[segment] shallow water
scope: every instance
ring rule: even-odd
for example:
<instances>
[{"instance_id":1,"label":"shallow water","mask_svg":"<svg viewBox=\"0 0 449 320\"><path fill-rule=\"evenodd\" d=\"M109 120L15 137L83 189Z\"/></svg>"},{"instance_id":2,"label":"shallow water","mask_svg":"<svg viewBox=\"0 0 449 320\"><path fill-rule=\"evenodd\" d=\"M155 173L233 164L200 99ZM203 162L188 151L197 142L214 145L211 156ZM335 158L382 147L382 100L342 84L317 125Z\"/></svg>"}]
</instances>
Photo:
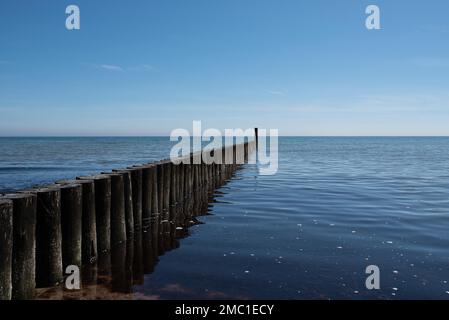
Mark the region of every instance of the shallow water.
<instances>
[{"instance_id":1,"label":"shallow water","mask_svg":"<svg viewBox=\"0 0 449 320\"><path fill-rule=\"evenodd\" d=\"M279 172L274 176L260 176L255 165L245 165L228 184L216 191L208 210L208 215L196 217L198 221L179 239L167 239L166 252L157 258L158 252L142 254L153 262L142 284L133 286L130 293L115 289L119 293L111 294L112 285L94 286L101 297L149 299L218 298L261 299L377 299L449 298L449 138L280 138ZM65 168L48 171L46 161L35 161L33 170L21 170L30 167L30 152L40 152L32 141L27 143L28 149L19 152L0 153L0 188L14 188L41 182L51 176L51 180L100 171L110 168L162 158L168 153L169 143L167 138L158 138L156 148L148 137L133 144L132 139L125 143L128 151L122 152L124 145L109 137L111 143L83 141L74 143L68 154L43 142L52 152L48 159L52 167ZM369 265L378 265L381 273L381 289L370 291L365 288L365 268ZM78 159L71 160L72 150L77 150ZM0 150L5 150L4 140L0 140ZM84 150L90 150L90 158L83 155Z\"/></svg>"}]
</instances>

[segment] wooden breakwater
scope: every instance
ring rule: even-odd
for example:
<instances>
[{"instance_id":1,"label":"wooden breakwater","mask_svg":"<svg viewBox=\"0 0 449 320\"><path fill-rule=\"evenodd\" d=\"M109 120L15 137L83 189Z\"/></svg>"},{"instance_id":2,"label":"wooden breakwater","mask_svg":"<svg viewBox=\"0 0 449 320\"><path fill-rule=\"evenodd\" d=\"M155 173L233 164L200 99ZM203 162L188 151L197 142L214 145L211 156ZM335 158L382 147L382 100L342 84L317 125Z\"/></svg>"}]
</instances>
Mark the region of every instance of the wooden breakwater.
<instances>
[{"instance_id":1,"label":"wooden breakwater","mask_svg":"<svg viewBox=\"0 0 449 320\"><path fill-rule=\"evenodd\" d=\"M192 218L207 210L209 195L216 189L225 184L256 149L256 140L215 150L207 150L174 160L164 160L101 173L93 176L78 177L74 180L58 181L54 184L0 196L0 300L19 299L35 299L36 289L54 287L63 283L67 266L76 266L89 272L94 264L99 273L110 273L112 251L112 265L134 265L131 283L142 283L144 274L152 271L151 258L167 249L166 240L170 241L179 230L183 230L192 224ZM218 155L221 161L210 162L211 158ZM126 244L131 244L132 258L129 257L130 247ZM84 281L91 276L83 274ZM127 272L123 272L123 277L127 279Z\"/></svg>"}]
</instances>

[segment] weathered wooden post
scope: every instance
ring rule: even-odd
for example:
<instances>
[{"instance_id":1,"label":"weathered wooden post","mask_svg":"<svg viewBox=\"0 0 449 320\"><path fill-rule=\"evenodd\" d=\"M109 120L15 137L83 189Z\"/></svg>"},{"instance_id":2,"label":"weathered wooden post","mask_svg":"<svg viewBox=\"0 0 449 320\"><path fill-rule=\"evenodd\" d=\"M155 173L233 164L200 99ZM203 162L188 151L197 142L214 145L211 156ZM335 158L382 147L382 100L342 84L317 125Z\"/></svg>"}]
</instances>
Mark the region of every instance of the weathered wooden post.
<instances>
[{"instance_id":1,"label":"weathered wooden post","mask_svg":"<svg viewBox=\"0 0 449 320\"><path fill-rule=\"evenodd\" d=\"M12 267L13 237L13 205L12 200L0 199L0 300L10 300L12 295Z\"/></svg>"},{"instance_id":2,"label":"weathered wooden post","mask_svg":"<svg viewBox=\"0 0 449 320\"><path fill-rule=\"evenodd\" d=\"M192 187L193 199L193 204L192 202L193 208L192 207L193 212L191 215L196 216L198 211L200 199L199 179L199 164L194 164L192 165L193 175L193 183Z\"/></svg>"},{"instance_id":3,"label":"weathered wooden post","mask_svg":"<svg viewBox=\"0 0 449 320\"><path fill-rule=\"evenodd\" d=\"M131 172L132 183L133 201L133 212L134 228L134 232L137 233L142 230L142 173L142 169L137 167L133 167Z\"/></svg>"},{"instance_id":4,"label":"weathered wooden post","mask_svg":"<svg viewBox=\"0 0 449 320\"><path fill-rule=\"evenodd\" d=\"M177 172L178 166L171 163L170 164L171 171L170 178L170 198L169 207L172 208L176 205L177 199L178 186L177 181Z\"/></svg>"},{"instance_id":5,"label":"weathered wooden post","mask_svg":"<svg viewBox=\"0 0 449 320\"><path fill-rule=\"evenodd\" d=\"M185 178L186 180L185 171L185 165L184 163L180 163L179 166L179 191L178 200L181 204L181 208L185 198Z\"/></svg>"},{"instance_id":6,"label":"weathered wooden post","mask_svg":"<svg viewBox=\"0 0 449 320\"><path fill-rule=\"evenodd\" d=\"M125 204L124 202L125 212L126 237L127 240L132 240L134 233L134 215L133 210L134 204L132 182L132 169L121 169L112 171L123 175L124 191L124 196Z\"/></svg>"},{"instance_id":7,"label":"weathered wooden post","mask_svg":"<svg viewBox=\"0 0 449 320\"><path fill-rule=\"evenodd\" d=\"M209 170L208 179L209 177L208 185L209 191L213 191L214 189L214 168L213 163L209 164L208 165L208 172Z\"/></svg>"},{"instance_id":8,"label":"weathered wooden post","mask_svg":"<svg viewBox=\"0 0 449 320\"><path fill-rule=\"evenodd\" d=\"M83 202L82 229L82 258L83 264L87 264L94 263L98 258L97 233L96 218L95 195L95 186L94 181L90 180L80 180L82 185L83 199L82 204Z\"/></svg>"},{"instance_id":9,"label":"weathered wooden post","mask_svg":"<svg viewBox=\"0 0 449 320\"><path fill-rule=\"evenodd\" d=\"M150 228L151 220L152 202L153 174L152 165L148 165L143 167L142 172L142 226L142 230L146 231Z\"/></svg>"},{"instance_id":10,"label":"weathered wooden post","mask_svg":"<svg viewBox=\"0 0 449 320\"><path fill-rule=\"evenodd\" d=\"M235 174L236 169L237 171L239 160L239 153L238 155L239 151L238 150L239 146L236 144L233 145L234 163L233 170Z\"/></svg>"},{"instance_id":11,"label":"weathered wooden post","mask_svg":"<svg viewBox=\"0 0 449 320\"><path fill-rule=\"evenodd\" d=\"M164 198L163 207L166 212L168 212L170 208L170 193L172 192L170 188L171 188L171 179L172 163L168 161L164 161L164 165L163 163L164 169Z\"/></svg>"},{"instance_id":12,"label":"weathered wooden post","mask_svg":"<svg viewBox=\"0 0 449 320\"><path fill-rule=\"evenodd\" d=\"M188 215L190 215L192 208L191 210L192 196L192 164L189 163L184 165L184 200L183 198L184 204L184 213Z\"/></svg>"},{"instance_id":13,"label":"weathered wooden post","mask_svg":"<svg viewBox=\"0 0 449 320\"><path fill-rule=\"evenodd\" d=\"M36 230L36 287L41 288L55 286L62 282L63 278L62 251L61 211L61 189L57 186L50 186L41 188L27 190L23 193L31 193L37 195Z\"/></svg>"},{"instance_id":14,"label":"weathered wooden post","mask_svg":"<svg viewBox=\"0 0 449 320\"><path fill-rule=\"evenodd\" d=\"M77 180L93 180L95 187L95 197L96 215L97 237L97 244L99 253L103 252L110 251L111 247L111 176L102 174L104 175L99 175L87 177L78 177Z\"/></svg>"},{"instance_id":15,"label":"weathered wooden post","mask_svg":"<svg viewBox=\"0 0 449 320\"><path fill-rule=\"evenodd\" d=\"M226 150L223 146L221 151L222 153L221 165L219 166L220 168L220 186L224 184L225 182L226 163L226 158L225 154Z\"/></svg>"},{"instance_id":16,"label":"weathered wooden post","mask_svg":"<svg viewBox=\"0 0 449 320\"><path fill-rule=\"evenodd\" d=\"M157 169L157 178L158 198L158 205L159 213L161 218L161 220L163 215L164 197L164 166L162 162L158 162L156 165Z\"/></svg>"},{"instance_id":17,"label":"weathered wooden post","mask_svg":"<svg viewBox=\"0 0 449 320\"><path fill-rule=\"evenodd\" d=\"M159 189L158 180L157 167L155 166L151 166L150 171L150 176L152 184L151 193L151 221L150 225L151 231L152 234L156 234L159 232L160 216L160 210L159 195L160 191Z\"/></svg>"},{"instance_id":18,"label":"weathered wooden post","mask_svg":"<svg viewBox=\"0 0 449 320\"><path fill-rule=\"evenodd\" d=\"M181 163L177 165L178 167L178 193L177 197L178 205L180 205L183 203L184 197L184 165L185 164Z\"/></svg>"},{"instance_id":19,"label":"weathered wooden post","mask_svg":"<svg viewBox=\"0 0 449 320\"><path fill-rule=\"evenodd\" d=\"M78 266L80 269L82 265L82 211L82 186L79 184L66 184L60 185L61 195L61 215L62 237L62 251L63 271L69 266L72 265Z\"/></svg>"},{"instance_id":20,"label":"weathered wooden post","mask_svg":"<svg viewBox=\"0 0 449 320\"><path fill-rule=\"evenodd\" d=\"M6 194L1 199L7 199L12 201L13 209L13 223L12 236L13 240L12 255L12 276L11 274L12 289L11 298L14 300L27 300L35 298L35 273L36 267L35 263L36 251L36 196L32 194Z\"/></svg>"},{"instance_id":21,"label":"weathered wooden post","mask_svg":"<svg viewBox=\"0 0 449 320\"><path fill-rule=\"evenodd\" d=\"M109 174L111 178L111 246L117 245L126 241L126 226L125 203L124 178L122 174L115 173L113 174Z\"/></svg>"},{"instance_id":22,"label":"weathered wooden post","mask_svg":"<svg viewBox=\"0 0 449 320\"><path fill-rule=\"evenodd\" d=\"M176 205L179 205L180 201L181 189L181 164L172 162L172 165L175 169L176 174L175 178L176 186L176 193L175 197Z\"/></svg>"},{"instance_id":23,"label":"weathered wooden post","mask_svg":"<svg viewBox=\"0 0 449 320\"><path fill-rule=\"evenodd\" d=\"M162 222L163 220L163 225L162 229L164 233L168 233L170 230L170 213L171 209L170 204L171 206L170 199L170 194L172 193L171 186L171 179L172 165L171 161L164 161L164 182L163 211L163 215Z\"/></svg>"},{"instance_id":24,"label":"weathered wooden post","mask_svg":"<svg viewBox=\"0 0 449 320\"><path fill-rule=\"evenodd\" d=\"M93 180L63 180L55 182L62 185L73 184L80 184L82 188L82 220L81 224L82 232L82 264L87 265L93 263L97 260L98 256L97 240L96 221L95 194L95 186Z\"/></svg>"},{"instance_id":25,"label":"weathered wooden post","mask_svg":"<svg viewBox=\"0 0 449 320\"><path fill-rule=\"evenodd\" d=\"M168 216L168 221L167 232L171 232L172 226L173 226L176 215L176 205L177 183L176 184L177 177L177 166L170 162L170 169L171 167L169 180L170 182L170 192L169 197L170 197L169 201Z\"/></svg>"}]
</instances>

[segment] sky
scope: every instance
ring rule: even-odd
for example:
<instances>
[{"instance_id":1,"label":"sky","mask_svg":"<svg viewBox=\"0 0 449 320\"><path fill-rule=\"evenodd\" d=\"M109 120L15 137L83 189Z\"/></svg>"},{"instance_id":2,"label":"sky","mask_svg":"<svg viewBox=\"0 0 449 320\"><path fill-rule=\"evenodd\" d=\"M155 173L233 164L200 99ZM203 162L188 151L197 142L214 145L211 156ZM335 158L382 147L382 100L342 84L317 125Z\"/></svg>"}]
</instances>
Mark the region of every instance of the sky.
<instances>
[{"instance_id":1,"label":"sky","mask_svg":"<svg viewBox=\"0 0 449 320\"><path fill-rule=\"evenodd\" d=\"M322 136L345 135L449 135L449 2L445 0L412 1L400 0L175 0L39 0L0 0L0 136L168 135L175 128L192 130L192 120L201 120L204 128L258 128L279 129L280 135ZM381 14L381 30L368 30L365 26L365 8L372 4L379 6ZM81 30L66 30L66 7L72 4L80 6Z\"/></svg>"}]
</instances>

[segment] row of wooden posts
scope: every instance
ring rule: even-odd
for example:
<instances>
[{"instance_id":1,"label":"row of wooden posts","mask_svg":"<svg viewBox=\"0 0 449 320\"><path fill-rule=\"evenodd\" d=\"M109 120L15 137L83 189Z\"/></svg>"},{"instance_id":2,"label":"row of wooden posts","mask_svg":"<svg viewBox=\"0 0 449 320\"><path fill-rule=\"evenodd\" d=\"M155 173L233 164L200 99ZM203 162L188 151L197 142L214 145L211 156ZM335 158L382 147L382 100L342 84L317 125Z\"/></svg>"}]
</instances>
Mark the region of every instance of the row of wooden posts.
<instances>
[{"instance_id":1,"label":"row of wooden posts","mask_svg":"<svg viewBox=\"0 0 449 320\"><path fill-rule=\"evenodd\" d=\"M114 246L134 239L135 234L146 232L159 233L158 228L165 228L173 209L189 212L196 211L195 204L207 198L208 194L225 183L233 174L239 166L236 157L238 146L242 147L245 162L256 147L255 140L239 145L221 149L224 160L226 154L233 154L233 163L216 163L208 164L204 161L206 152L209 156L217 151L209 151L190 155L190 164L174 162L167 160L115 170L94 176L78 177L74 180L58 181L54 184L22 191L14 194L5 194L0 197L0 300L35 298L36 288L52 287L62 283L64 279L64 271L69 266L86 266L95 263L100 254L111 251ZM177 216L190 220L189 214ZM195 157L201 159L193 165ZM185 203L193 204L186 207Z\"/></svg>"}]
</instances>

